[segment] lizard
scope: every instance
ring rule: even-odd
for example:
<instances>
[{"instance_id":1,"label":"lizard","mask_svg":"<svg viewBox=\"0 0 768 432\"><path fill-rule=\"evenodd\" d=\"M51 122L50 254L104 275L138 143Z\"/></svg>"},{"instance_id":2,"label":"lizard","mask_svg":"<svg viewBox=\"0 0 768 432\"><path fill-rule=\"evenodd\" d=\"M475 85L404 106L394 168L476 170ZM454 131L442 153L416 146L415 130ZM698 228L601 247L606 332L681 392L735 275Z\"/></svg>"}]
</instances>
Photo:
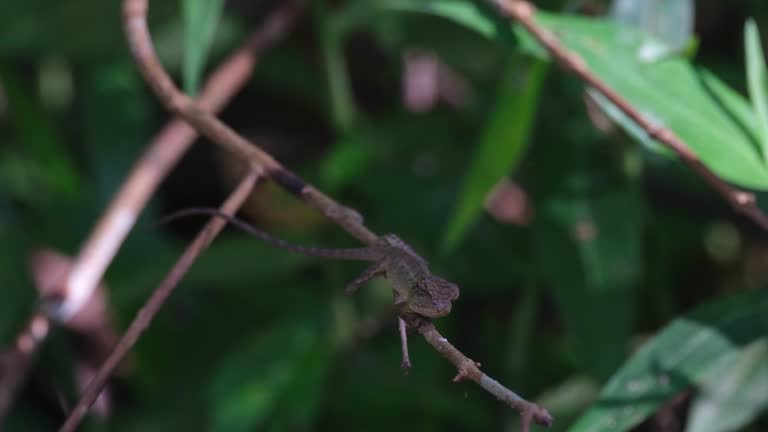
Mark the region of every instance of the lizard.
<instances>
[{"instance_id":1,"label":"lizard","mask_svg":"<svg viewBox=\"0 0 768 432\"><path fill-rule=\"evenodd\" d=\"M307 256L372 262L372 264L346 286L345 293L351 294L374 277L383 276L391 283L395 297L395 304L398 308L401 316L409 318L424 318L431 319L443 317L450 313L453 303L459 296L459 289L457 285L430 272L427 261L418 254L411 246L394 234L387 234L379 237L373 245L357 248L321 248L298 245L275 237L234 216L224 213L217 209L202 207L194 207L184 209L163 218L162 222L168 222L183 217L194 215L204 215L220 217L240 229L275 247Z\"/></svg>"}]
</instances>

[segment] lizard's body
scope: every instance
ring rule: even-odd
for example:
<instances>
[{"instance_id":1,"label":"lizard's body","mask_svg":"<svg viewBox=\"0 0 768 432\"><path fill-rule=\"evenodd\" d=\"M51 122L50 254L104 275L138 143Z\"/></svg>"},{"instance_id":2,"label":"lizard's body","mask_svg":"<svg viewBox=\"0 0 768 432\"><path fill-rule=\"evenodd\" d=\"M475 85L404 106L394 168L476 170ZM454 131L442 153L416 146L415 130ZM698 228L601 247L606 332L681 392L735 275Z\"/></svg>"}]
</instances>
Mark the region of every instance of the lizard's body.
<instances>
[{"instance_id":1,"label":"lizard's body","mask_svg":"<svg viewBox=\"0 0 768 432\"><path fill-rule=\"evenodd\" d=\"M395 293L395 302L400 306L402 314L414 313L427 318L437 318L447 315L451 310L452 302L458 298L459 294L458 286L446 280L431 274L426 261L420 256L406 243L394 234L382 235L376 243L368 247L344 249L331 249L300 246L274 237L237 218L209 208L190 208L174 214L165 220L196 214L203 214L221 217L241 229L276 247L310 256L338 259L368 261L374 263L347 286L346 291L351 293L375 276L382 275L389 280Z\"/></svg>"}]
</instances>

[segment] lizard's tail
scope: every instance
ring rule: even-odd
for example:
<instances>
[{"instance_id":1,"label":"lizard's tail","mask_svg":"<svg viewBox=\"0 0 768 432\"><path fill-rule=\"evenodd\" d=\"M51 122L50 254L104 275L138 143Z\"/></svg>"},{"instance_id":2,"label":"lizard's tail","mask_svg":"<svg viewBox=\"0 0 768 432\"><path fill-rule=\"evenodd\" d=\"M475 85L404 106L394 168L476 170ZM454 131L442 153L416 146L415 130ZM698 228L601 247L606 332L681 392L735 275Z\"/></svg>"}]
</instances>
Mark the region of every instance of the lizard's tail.
<instances>
[{"instance_id":1,"label":"lizard's tail","mask_svg":"<svg viewBox=\"0 0 768 432\"><path fill-rule=\"evenodd\" d=\"M382 258L380 254L371 248L342 248L336 249L311 247L303 246L291 243L273 236L266 232L257 228L243 220L214 208L202 207L192 207L183 209L161 218L158 224L162 225L184 217L199 215L204 215L222 218L227 222L248 233L273 246L297 253L310 256L365 261L376 261Z\"/></svg>"}]
</instances>

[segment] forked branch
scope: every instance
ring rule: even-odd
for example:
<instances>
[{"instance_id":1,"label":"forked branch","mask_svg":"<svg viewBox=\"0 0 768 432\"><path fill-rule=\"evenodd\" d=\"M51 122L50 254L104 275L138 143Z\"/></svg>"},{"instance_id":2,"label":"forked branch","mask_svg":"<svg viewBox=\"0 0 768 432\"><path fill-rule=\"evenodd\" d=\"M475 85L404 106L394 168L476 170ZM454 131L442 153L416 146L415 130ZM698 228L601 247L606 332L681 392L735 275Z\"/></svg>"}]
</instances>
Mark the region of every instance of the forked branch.
<instances>
[{"instance_id":1,"label":"forked branch","mask_svg":"<svg viewBox=\"0 0 768 432\"><path fill-rule=\"evenodd\" d=\"M84 391L80 399L61 428L61 432L74 432L118 365L150 324L152 320L194 262L224 227L226 221L219 218L212 218L187 248L163 280L154 291L134 319L120 340ZM221 207L222 212L230 215L235 213L248 197L258 177L258 172L253 172L244 178L234 191Z\"/></svg>"},{"instance_id":2,"label":"forked branch","mask_svg":"<svg viewBox=\"0 0 768 432\"><path fill-rule=\"evenodd\" d=\"M59 321L65 321L76 314L82 305L89 299L115 255L152 195L197 137L199 133L182 120L177 118L170 122L157 134L136 164L81 248L65 285L67 294L58 312ZM265 48L281 37L295 20L298 10L294 5L286 4L267 19L265 25L252 33L248 40L221 64L209 77L198 98L198 105L212 112L219 112L244 86L252 74L258 57Z\"/></svg>"}]
</instances>

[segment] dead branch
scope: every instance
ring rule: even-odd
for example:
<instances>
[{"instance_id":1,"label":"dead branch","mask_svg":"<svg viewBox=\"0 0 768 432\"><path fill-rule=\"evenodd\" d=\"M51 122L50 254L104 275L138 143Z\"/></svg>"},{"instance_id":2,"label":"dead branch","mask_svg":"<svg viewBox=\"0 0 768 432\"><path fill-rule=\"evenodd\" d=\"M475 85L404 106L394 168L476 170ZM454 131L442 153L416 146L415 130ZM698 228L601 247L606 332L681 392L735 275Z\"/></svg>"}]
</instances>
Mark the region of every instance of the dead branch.
<instances>
[{"instance_id":1,"label":"dead branch","mask_svg":"<svg viewBox=\"0 0 768 432\"><path fill-rule=\"evenodd\" d=\"M75 430L86 414L90 406L96 399L109 378L118 365L149 325L156 314L197 258L208 246L227 223L224 219L213 217L185 250L173 267L147 300L107 359L100 367L60 430L62 432ZM255 171L245 177L223 204L220 209L224 213L231 215L235 213L245 201L252 190L259 176L258 172Z\"/></svg>"},{"instance_id":2,"label":"dead branch","mask_svg":"<svg viewBox=\"0 0 768 432\"><path fill-rule=\"evenodd\" d=\"M98 283L143 209L159 184L168 174L198 136L197 131L180 118L175 118L158 133L142 156L137 162L79 252L76 262L66 284L68 292L58 314L61 321L65 321L76 313ZM199 106L211 112L219 112L247 82L262 51L284 35L296 18L298 10L294 6L286 5L268 18L266 24L251 35L248 40L211 74L200 94L198 101Z\"/></svg>"}]
</instances>

